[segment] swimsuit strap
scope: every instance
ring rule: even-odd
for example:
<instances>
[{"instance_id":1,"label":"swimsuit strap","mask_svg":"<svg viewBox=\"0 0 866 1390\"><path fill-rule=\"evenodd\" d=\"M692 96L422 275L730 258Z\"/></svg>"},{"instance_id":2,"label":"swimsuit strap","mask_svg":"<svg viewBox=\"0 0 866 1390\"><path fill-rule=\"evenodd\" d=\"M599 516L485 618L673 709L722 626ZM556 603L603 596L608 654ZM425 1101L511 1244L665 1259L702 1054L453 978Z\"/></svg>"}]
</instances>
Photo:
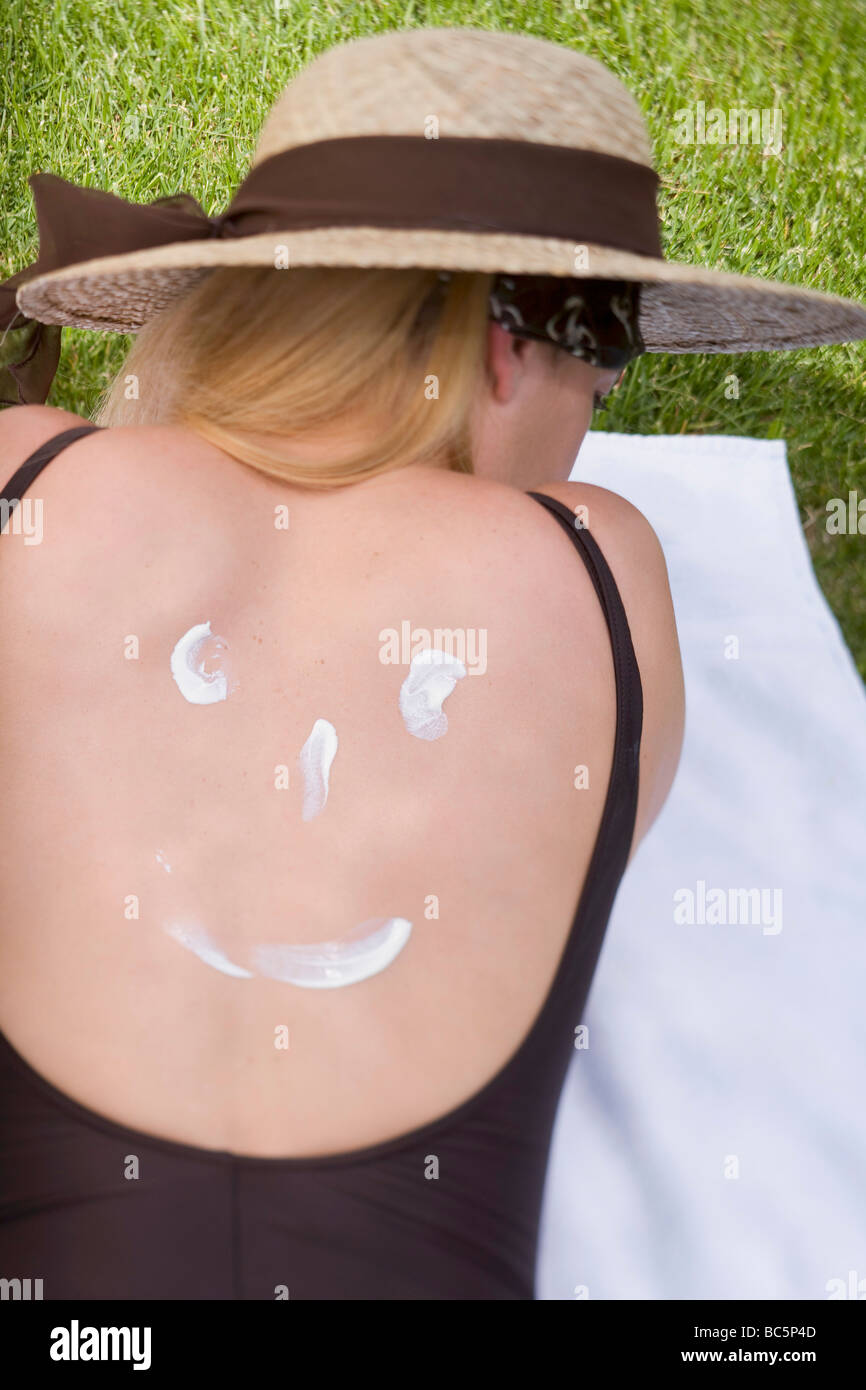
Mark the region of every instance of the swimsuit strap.
<instances>
[{"instance_id":1,"label":"swimsuit strap","mask_svg":"<svg viewBox=\"0 0 866 1390\"><path fill-rule=\"evenodd\" d=\"M639 760L643 718L643 699L640 675L625 611L614 577L595 539L566 505L544 494L530 491L527 495L551 512L571 539L586 566L604 612L612 648L616 694L616 731L608 790L597 837L572 926L550 995L545 1003L536 1031L543 1037L547 1034L546 1023L555 1030L571 1030L574 1000L584 988L584 982L592 977L613 903L630 854L636 815L639 781Z\"/></svg>"},{"instance_id":2,"label":"swimsuit strap","mask_svg":"<svg viewBox=\"0 0 866 1390\"><path fill-rule=\"evenodd\" d=\"M32 453L27 458L14 473L0 494L0 501L9 504L9 514L13 511L22 496L49 462L74 441L98 430L100 426L85 424L64 431L48 440Z\"/></svg>"}]
</instances>

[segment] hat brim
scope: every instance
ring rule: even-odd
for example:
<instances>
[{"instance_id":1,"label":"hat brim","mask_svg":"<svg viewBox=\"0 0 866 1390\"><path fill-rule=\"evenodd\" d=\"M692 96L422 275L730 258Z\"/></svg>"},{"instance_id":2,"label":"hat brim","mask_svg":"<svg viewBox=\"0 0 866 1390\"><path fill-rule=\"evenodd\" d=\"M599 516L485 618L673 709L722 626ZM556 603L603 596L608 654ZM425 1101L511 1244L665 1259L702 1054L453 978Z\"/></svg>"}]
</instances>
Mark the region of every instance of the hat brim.
<instances>
[{"instance_id":1,"label":"hat brim","mask_svg":"<svg viewBox=\"0 0 866 1390\"><path fill-rule=\"evenodd\" d=\"M243 238L182 242L81 263L37 277L18 288L17 301L23 313L42 322L132 334L215 269L226 267L276 267L278 254L293 268L318 266L424 268L627 280L642 284L640 328L648 352L715 353L803 348L866 338L866 306L807 288L683 264L593 245L584 246L585 269L574 268L575 242L510 234L366 227L360 226L262 234Z\"/></svg>"}]
</instances>

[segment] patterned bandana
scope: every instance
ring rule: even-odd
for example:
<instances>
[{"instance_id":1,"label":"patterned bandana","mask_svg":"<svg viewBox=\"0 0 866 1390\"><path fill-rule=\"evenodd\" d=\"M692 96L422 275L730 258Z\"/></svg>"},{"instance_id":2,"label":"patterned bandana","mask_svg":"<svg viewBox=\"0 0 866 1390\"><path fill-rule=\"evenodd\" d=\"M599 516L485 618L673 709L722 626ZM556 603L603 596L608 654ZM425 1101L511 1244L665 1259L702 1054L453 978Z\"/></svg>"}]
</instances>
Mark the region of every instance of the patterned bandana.
<instances>
[{"instance_id":1,"label":"patterned bandana","mask_svg":"<svg viewBox=\"0 0 866 1390\"><path fill-rule=\"evenodd\" d=\"M496 277L490 297L490 317L515 336L551 343L597 368L620 369L646 350L638 328L639 286L631 282L504 274Z\"/></svg>"}]
</instances>

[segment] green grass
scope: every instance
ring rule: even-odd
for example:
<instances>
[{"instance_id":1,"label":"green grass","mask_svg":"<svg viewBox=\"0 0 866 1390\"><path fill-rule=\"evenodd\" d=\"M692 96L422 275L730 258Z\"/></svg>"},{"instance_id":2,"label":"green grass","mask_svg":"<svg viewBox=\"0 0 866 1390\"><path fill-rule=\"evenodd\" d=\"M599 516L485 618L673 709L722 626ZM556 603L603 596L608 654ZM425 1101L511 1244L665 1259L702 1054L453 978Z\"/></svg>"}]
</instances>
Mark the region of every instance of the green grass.
<instances>
[{"instance_id":1,"label":"green grass","mask_svg":"<svg viewBox=\"0 0 866 1390\"><path fill-rule=\"evenodd\" d=\"M784 279L866 301L866 7L858 0L765 0L760 6L700 0L589 0L587 9L541 0L451 0L445 4L284 0L282 6L255 0L56 0L6 0L2 25L0 134L3 276L26 265L35 255L35 227L26 177L39 168L143 202L184 189L214 212L224 207L248 163L266 109L298 68L333 42L364 34L429 24L515 30L568 43L605 62L628 84L647 116L660 174L666 255L723 269ZM803 522L817 574L862 673L866 676L866 536L828 536L824 524L827 500L855 491L866 498L866 343L789 353L706 356L647 355L633 366L599 427L638 433L716 433L785 439ZM781 156L764 155L759 145L678 145L674 113L699 101L721 108L782 108L785 134ZM87 415L123 355L126 339L68 330L51 402ZM740 399L725 399L725 376L736 370Z\"/></svg>"}]
</instances>

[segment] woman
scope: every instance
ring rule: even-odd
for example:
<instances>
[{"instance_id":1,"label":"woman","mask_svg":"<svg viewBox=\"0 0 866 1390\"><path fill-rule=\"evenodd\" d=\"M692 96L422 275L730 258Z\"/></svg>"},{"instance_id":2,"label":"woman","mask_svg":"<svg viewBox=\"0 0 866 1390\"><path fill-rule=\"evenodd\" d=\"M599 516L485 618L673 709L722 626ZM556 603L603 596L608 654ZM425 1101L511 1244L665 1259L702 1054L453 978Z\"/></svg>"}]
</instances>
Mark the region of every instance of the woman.
<instances>
[{"instance_id":1,"label":"woman","mask_svg":"<svg viewBox=\"0 0 866 1390\"><path fill-rule=\"evenodd\" d=\"M23 344L9 377L25 402L0 415L8 517L0 567L5 815L2 869L0 1274L44 1279L44 1298L531 1299L540 1202L554 1113L619 879L669 793L684 731L683 679L663 553L645 517L614 493L567 480L597 400L641 350L798 346L866 335L866 312L830 297L673 265L661 259L648 145L639 111L614 77L587 58L538 40L474 31L415 31L358 41L325 54L291 84L267 121L252 171L227 214L209 222L187 201L142 208L43 179L40 262L15 280L7 327ZM44 405L60 323L142 331L105 402L100 428Z\"/></svg>"}]
</instances>

